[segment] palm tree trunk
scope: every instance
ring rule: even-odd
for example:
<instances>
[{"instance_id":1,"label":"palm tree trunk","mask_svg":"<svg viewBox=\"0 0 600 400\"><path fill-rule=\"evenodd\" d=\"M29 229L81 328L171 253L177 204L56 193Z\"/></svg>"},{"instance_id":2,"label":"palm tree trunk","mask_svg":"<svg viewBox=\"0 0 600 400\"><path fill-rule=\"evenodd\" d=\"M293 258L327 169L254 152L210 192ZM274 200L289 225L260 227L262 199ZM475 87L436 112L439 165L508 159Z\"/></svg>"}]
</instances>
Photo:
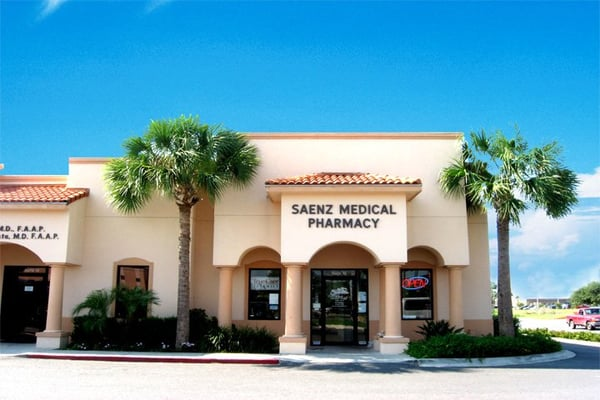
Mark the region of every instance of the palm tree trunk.
<instances>
[{"instance_id":1,"label":"palm tree trunk","mask_svg":"<svg viewBox=\"0 0 600 400\"><path fill-rule=\"evenodd\" d=\"M512 299L510 272L509 241L509 219L498 216L497 221L498 260L498 311L499 335L514 337L515 331L513 322Z\"/></svg>"},{"instance_id":2,"label":"palm tree trunk","mask_svg":"<svg viewBox=\"0 0 600 400\"><path fill-rule=\"evenodd\" d=\"M191 214L191 206L187 205L179 205L179 226L180 230L179 241L179 263L178 286L177 316L176 335L176 341L175 345L177 350L181 350L183 344L189 341L189 307L190 285L189 279L190 273L190 242L191 232L190 224Z\"/></svg>"}]
</instances>

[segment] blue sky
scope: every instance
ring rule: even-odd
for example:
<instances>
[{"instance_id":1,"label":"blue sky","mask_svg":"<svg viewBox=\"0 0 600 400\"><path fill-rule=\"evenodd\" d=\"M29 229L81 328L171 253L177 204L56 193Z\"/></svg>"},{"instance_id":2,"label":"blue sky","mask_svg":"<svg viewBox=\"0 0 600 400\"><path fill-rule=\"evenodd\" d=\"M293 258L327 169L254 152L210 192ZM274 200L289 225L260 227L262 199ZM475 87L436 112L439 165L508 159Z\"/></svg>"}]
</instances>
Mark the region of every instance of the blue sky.
<instances>
[{"instance_id":1,"label":"blue sky","mask_svg":"<svg viewBox=\"0 0 600 400\"><path fill-rule=\"evenodd\" d=\"M510 136L516 123L531 146L557 140L563 147L564 163L581 176L580 204L568 218L553 222L534 210L523 216L521 227L513 227L511 261L514 293L522 298L566 296L591 280L600 280L600 102L599 1L358 2L274 1L106 1L66 0L0 1L0 163L5 164L1 174L66 174L69 157L121 156L123 139L143 133L150 120L197 114L204 122L223 125L239 131L443 131L502 130ZM490 231L492 274L495 279L495 233Z\"/></svg>"}]
</instances>

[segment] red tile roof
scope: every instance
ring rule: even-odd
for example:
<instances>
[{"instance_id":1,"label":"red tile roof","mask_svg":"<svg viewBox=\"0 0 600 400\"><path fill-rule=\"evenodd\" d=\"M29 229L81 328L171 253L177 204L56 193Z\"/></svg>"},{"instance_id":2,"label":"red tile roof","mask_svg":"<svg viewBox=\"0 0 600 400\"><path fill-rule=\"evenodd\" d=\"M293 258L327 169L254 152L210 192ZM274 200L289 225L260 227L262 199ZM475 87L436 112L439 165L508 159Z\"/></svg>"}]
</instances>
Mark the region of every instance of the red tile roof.
<instances>
[{"instance_id":1,"label":"red tile roof","mask_svg":"<svg viewBox=\"0 0 600 400\"><path fill-rule=\"evenodd\" d=\"M0 185L0 203L58 203L69 204L79 199L89 196L89 189L85 188L69 188L62 184L50 184L44 185L24 184L18 185Z\"/></svg>"},{"instance_id":2,"label":"red tile roof","mask_svg":"<svg viewBox=\"0 0 600 400\"><path fill-rule=\"evenodd\" d=\"M366 173L330 172L316 173L286 178L278 178L270 179L265 182L266 185L414 185L421 184L421 180L417 178L403 178L387 175L381 175Z\"/></svg>"}]
</instances>

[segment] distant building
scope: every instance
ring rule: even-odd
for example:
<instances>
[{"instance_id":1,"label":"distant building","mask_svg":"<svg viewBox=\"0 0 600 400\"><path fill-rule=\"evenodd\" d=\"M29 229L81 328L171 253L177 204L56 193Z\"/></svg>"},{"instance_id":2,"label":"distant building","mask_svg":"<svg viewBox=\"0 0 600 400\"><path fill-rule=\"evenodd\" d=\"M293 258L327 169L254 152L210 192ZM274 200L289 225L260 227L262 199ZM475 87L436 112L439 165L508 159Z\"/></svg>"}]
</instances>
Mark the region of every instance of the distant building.
<instances>
[{"instance_id":1,"label":"distant building","mask_svg":"<svg viewBox=\"0 0 600 400\"><path fill-rule=\"evenodd\" d=\"M248 134L260 153L262 165L252 186L242 191L229 190L215 206L204 200L194 207L192 218L191 305L217 317L221 325L264 326L279 335L281 353L304 353L309 346L344 345L373 346L384 353L401 352L409 340L421 338L415 331L427 320L444 319L470 333L484 335L492 332L487 218L483 215L467 215L465 200L444 196L438 184L439 171L460 155L460 134L400 134L396 133L332 134L276 134ZM3 341L30 334L39 347L64 347L72 327L71 310L93 290L123 285L154 289L162 302L150 310L155 317L176 315L178 250L178 213L175 203L157 196L137 215L120 215L107 204L102 172L107 159L71 158L68 176L0 176L0 225L1 333Z\"/></svg>"},{"instance_id":2,"label":"distant building","mask_svg":"<svg viewBox=\"0 0 600 400\"><path fill-rule=\"evenodd\" d=\"M570 308L570 298L526 298L526 305L530 305L541 307L551 307Z\"/></svg>"}]
</instances>

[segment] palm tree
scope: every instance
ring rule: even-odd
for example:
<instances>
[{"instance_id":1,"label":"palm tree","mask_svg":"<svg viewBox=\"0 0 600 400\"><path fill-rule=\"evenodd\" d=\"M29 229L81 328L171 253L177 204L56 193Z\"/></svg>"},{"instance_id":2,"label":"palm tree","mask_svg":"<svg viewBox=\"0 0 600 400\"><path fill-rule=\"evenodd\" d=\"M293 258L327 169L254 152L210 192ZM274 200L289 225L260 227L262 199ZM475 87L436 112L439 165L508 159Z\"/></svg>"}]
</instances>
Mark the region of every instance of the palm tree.
<instances>
[{"instance_id":1,"label":"palm tree","mask_svg":"<svg viewBox=\"0 0 600 400\"><path fill-rule=\"evenodd\" d=\"M575 173L563 166L559 159L561 150L556 142L530 149L517 128L514 140L506 138L500 130L494 136L488 136L484 131L471 133L471 147L463 140L461 157L442 170L440 177L440 183L443 191L452 196L465 196L468 212L485 212L487 206L491 206L496 214L496 221L498 248L498 308L499 334L507 336L515 336L512 310L509 251L509 228L511 224L519 226L521 214L530 206L543 209L550 218L560 218L569 214L573 206L577 204L576 189L579 183Z\"/></svg>"},{"instance_id":2,"label":"palm tree","mask_svg":"<svg viewBox=\"0 0 600 400\"><path fill-rule=\"evenodd\" d=\"M156 192L174 200L179 210L179 240L178 251L179 263L176 348L181 349L182 344L188 341L189 333L189 309L190 221L192 207L203 198L208 198L212 202L217 201L229 186L241 188L249 184L256 174L259 162L256 148L250 144L246 137L236 132L219 127L201 124L197 117L181 117L171 120L151 121L148 129L142 137L129 138L124 144L126 152L125 157L111 160L106 166L105 179L111 204L117 209L126 213L132 213L140 210Z\"/></svg>"}]
</instances>

